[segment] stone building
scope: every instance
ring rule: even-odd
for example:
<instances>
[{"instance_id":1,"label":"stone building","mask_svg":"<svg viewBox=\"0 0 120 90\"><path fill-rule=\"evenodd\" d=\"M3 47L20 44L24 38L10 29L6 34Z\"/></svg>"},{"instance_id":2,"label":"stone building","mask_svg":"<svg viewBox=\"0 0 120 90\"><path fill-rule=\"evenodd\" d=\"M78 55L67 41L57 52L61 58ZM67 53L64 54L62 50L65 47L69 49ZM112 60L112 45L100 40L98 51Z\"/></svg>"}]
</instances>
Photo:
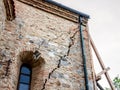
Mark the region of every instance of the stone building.
<instances>
[{"instance_id":1,"label":"stone building","mask_svg":"<svg viewBox=\"0 0 120 90\"><path fill-rule=\"evenodd\" d=\"M60 4L50 0L0 0L0 90L94 90L94 75L93 71L92 62L91 52L89 38L87 21L88 23L89 16L78 11L72 9Z\"/></svg>"}]
</instances>

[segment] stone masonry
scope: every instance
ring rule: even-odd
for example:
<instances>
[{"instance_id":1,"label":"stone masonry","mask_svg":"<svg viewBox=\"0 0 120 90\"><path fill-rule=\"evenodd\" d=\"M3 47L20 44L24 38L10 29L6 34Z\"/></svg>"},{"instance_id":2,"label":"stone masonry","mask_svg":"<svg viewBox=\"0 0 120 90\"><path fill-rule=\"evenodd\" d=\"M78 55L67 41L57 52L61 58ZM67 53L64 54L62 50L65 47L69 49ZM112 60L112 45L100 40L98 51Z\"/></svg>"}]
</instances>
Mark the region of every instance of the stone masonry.
<instances>
[{"instance_id":1,"label":"stone masonry","mask_svg":"<svg viewBox=\"0 0 120 90\"><path fill-rule=\"evenodd\" d=\"M32 6L22 2L20 1L30 1L28 0L14 0L15 19L11 21L6 18L7 17L5 5L4 6L3 0L0 0L0 90L17 90L19 75L20 68L23 63L27 63L31 65L32 67L32 71L31 90L85 90L85 83L83 65L83 61L81 47L79 25L80 27L80 23L76 20L69 17L69 18L63 14L63 17L49 12L42 9L36 8ZM85 45L85 49L87 62L87 69L89 82L89 86L90 90L94 90L93 74L92 63L91 53L88 33L87 32L88 29L86 25L83 28L83 33ZM36 51L40 52L40 56L36 62L34 58L33 57L33 53ZM63 12L67 12L74 16L77 18L79 16L71 12L65 11ZM57 8L59 12L60 11L59 7L50 5L54 8L58 7ZM41 0L42 2L45 0Z\"/></svg>"}]
</instances>

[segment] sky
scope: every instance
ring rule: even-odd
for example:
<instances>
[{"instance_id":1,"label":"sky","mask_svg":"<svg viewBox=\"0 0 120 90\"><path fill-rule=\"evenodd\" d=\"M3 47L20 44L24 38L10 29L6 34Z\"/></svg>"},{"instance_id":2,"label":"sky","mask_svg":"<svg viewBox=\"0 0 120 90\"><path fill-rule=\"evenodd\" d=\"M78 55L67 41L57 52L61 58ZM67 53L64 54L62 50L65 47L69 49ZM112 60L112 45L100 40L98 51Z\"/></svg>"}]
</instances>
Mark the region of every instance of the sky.
<instances>
[{"instance_id":1,"label":"sky","mask_svg":"<svg viewBox=\"0 0 120 90\"><path fill-rule=\"evenodd\" d=\"M110 70L108 72L112 80L113 80L113 78L120 74L120 69L119 71L120 65L120 31L120 8L119 10L120 4L120 0L53 0L55 1L63 4L64 5L79 11L87 14L90 15L89 24L89 31L97 48L102 59L106 67L110 67ZM96 72L97 73L99 73L101 70L98 63L96 58L94 54L93 53L94 64ZM107 83L105 79L101 80L101 84L102 83L104 87L108 87ZM104 76L103 77L104 79Z\"/></svg>"}]
</instances>

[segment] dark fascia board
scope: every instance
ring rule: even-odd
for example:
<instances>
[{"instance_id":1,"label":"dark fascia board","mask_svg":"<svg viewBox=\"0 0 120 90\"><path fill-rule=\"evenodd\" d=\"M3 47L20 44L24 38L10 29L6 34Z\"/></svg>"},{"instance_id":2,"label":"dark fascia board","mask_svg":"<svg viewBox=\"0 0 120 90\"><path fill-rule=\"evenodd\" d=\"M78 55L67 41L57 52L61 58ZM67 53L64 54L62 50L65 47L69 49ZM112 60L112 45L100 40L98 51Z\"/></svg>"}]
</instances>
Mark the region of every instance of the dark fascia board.
<instances>
[{"instance_id":1,"label":"dark fascia board","mask_svg":"<svg viewBox=\"0 0 120 90\"><path fill-rule=\"evenodd\" d=\"M71 12L75 13L81 16L82 17L88 18L89 20L90 16L88 15L83 13L73 9L63 5L57 2L50 0L44 0L47 2L55 5L65 9L70 11Z\"/></svg>"}]
</instances>

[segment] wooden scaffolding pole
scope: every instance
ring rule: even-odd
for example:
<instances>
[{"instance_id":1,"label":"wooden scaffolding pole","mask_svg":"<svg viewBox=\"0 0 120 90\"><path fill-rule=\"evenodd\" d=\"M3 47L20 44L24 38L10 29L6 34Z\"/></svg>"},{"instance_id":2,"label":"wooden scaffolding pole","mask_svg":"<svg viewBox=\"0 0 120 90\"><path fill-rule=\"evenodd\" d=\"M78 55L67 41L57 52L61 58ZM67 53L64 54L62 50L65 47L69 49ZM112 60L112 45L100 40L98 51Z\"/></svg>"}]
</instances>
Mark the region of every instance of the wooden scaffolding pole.
<instances>
[{"instance_id":1,"label":"wooden scaffolding pole","mask_svg":"<svg viewBox=\"0 0 120 90\"><path fill-rule=\"evenodd\" d=\"M109 67L103 70L95 76L97 77L95 78L101 77L102 74L104 74L109 70L111 69Z\"/></svg>"},{"instance_id":2,"label":"wooden scaffolding pole","mask_svg":"<svg viewBox=\"0 0 120 90\"><path fill-rule=\"evenodd\" d=\"M96 47L95 46L95 45L89 33L90 41L90 42L95 53L100 64L103 70L105 70L106 69L101 57L100 56ZM110 86L112 90L115 90L115 88L112 82L108 73L107 71L105 74L105 75Z\"/></svg>"}]
</instances>

